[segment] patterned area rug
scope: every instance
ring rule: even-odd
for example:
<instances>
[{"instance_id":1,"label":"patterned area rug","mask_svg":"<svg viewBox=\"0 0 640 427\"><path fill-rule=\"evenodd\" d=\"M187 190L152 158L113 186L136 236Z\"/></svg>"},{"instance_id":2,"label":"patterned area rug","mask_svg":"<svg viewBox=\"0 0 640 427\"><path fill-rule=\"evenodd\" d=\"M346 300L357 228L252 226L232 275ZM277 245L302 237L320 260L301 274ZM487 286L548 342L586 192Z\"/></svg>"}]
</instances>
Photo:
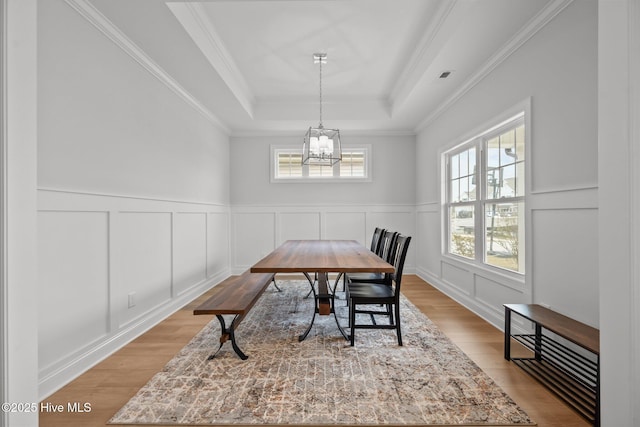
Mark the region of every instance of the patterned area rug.
<instances>
[{"instance_id":1,"label":"patterned area rug","mask_svg":"<svg viewBox=\"0 0 640 427\"><path fill-rule=\"evenodd\" d=\"M394 330L357 330L355 348L340 335L333 316L318 316L311 332L305 341L299 342L297 338L308 327L313 311L313 298L305 299L310 285L303 281L279 281L280 293L272 286L267 289L240 326L237 335L238 344L249 357L246 361L240 360L227 342L212 361L206 360L219 346L219 323L216 318L200 332L110 420L110 424L174 424L197 425L251 424L290 425L366 425L393 424L416 425L532 425L531 419L488 376L457 347L423 314L403 297L401 309L404 347L398 347ZM348 325L345 300L337 300L336 305L341 325Z\"/></svg>"}]
</instances>

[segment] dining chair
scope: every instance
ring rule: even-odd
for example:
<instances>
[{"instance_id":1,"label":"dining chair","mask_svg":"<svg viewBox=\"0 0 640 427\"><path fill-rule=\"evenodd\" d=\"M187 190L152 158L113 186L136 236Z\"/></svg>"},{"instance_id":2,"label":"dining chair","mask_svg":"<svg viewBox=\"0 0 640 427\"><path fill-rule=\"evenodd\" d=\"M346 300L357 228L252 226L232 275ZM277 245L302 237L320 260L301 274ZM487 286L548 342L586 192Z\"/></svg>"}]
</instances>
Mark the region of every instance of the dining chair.
<instances>
[{"instance_id":1,"label":"dining chair","mask_svg":"<svg viewBox=\"0 0 640 427\"><path fill-rule=\"evenodd\" d=\"M383 236L386 230L382 228L376 227L373 234L370 246L370 250L375 253L379 255L380 248L382 247L383 240ZM340 272L336 278L334 284L334 289L337 289L338 284L341 278L343 278L343 290L345 289L346 283L346 277L345 273Z\"/></svg>"},{"instance_id":2,"label":"dining chair","mask_svg":"<svg viewBox=\"0 0 640 427\"><path fill-rule=\"evenodd\" d=\"M376 254L386 261L391 263L395 254L395 242L399 233L388 230L385 230ZM389 273L383 273L365 272L363 273L355 273L347 274L346 282L350 281L353 283L361 282L376 283L387 283Z\"/></svg>"},{"instance_id":3,"label":"dining chair","mask_svg":"<svg viewBox=\"0 0 640 427\"><path fill-rule=\"evenodd\" d=\"M346 290L346 296L349 309L350 345L355 346L355 329L395 329L397 333L398 345L402 346L401 322L400 317L400 293L403 268L411 238L410 236L399 235L395 238L393 263L395 271L389 274L387 283L356 283L347 281ZM372 323L356 323L357 314L369 314ZM378 324L375 317L380 315L389 317L388 324ZM380 305L384 308L373 308ZM361 308L358 306L366 306Z\"/></svg>"}]
</instances>

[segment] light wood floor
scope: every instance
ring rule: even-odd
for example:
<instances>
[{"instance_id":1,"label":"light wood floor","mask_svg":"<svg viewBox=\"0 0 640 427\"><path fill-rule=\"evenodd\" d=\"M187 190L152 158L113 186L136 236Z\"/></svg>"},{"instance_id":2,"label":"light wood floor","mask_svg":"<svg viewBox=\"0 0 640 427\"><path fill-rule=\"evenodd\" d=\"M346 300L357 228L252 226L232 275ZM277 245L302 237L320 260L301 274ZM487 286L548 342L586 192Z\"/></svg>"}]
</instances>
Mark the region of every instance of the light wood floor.
<instances>
[{"instance_id":1,"label":"light wood floor","mask_svg":"<svg viewBox=\"0 0 640 427\"><path fill-rule=\"evenodd\" d=\"M40 427L88 427L105 426L108 420L206 324L212 319L208 316L192 316L192 310L207 294L200 297L51 396L43 401L66 406L68 402L87 402L91 404L91 411L83 413L40 413ZM503 333L440 292L416 276L404 275L403 280L403 293L515 400L540 427L587 427L589 423L513 364L503 359Z\"/></svg>"}]
</instances>

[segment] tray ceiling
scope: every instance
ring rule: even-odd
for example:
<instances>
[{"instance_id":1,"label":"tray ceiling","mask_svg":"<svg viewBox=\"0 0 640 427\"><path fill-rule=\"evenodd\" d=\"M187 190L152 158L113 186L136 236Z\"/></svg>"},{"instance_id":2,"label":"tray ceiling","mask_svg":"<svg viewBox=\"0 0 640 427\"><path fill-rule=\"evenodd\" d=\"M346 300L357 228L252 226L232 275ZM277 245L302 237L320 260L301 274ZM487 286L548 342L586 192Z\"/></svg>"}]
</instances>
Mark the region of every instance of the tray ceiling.
<instances>
[{"instance_id":1,"label":"tray ceiling","mask_svg":"<svg viewBox=\"0 0 640 427\"><path fill-rule=\"evenodd\" d=\"M342 132L413 133L422 125L434 119L459 95L470 88L502 60L507 57L567 5L571 0L214 0L207 1L115 0L67 0L96 15L136 49L175 85L233 135L267 132L300 132L318 122L319 71L311 56L316 52L327 52L329 62L323 66L323 118L326 126L340 128ZM444 71L452 71L447 79L439 78Z\"/></svg>"}]
</instances>

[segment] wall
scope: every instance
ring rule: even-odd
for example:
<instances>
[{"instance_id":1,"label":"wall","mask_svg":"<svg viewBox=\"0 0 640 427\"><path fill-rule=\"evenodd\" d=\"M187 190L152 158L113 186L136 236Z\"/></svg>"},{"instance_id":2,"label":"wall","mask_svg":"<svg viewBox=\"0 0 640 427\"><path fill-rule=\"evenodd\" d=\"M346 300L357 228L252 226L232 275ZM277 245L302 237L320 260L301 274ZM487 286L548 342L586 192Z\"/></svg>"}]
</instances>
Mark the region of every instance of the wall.
<instances>
[{"instance_id":1,"label":"wall","mask_svg":"<svg viewBox=\"0 0 640 427\"><path fill-rule=\"evenodd\" d=\"M171 313L229 274L229 137L170 87L142 66L141 60L127 53L63 0L47 0L38 4L38 309L40 397L44 397Z\"/></svg>"},{"instance_id":2,"label":"wall","mask_svg":"<svg viewBox=\"0 0 640 427\"><path fill-rule=\"evenodd\" d=\"M419 244L416 263L419 275L499 327L503 326L503 303L543 303L564 314L598 327L598 253L597 92L597 1L574 1L439 116L420 131L417 140L417 162L432 166L417 170L417 233ZM478 267L443 254L441 228L443 217L441 206L441 155L446 150L483 130L523 102L531 104L530 112L526 222L526 277L520 278Z\"/></svg>"},{"instance_id":3,"label":"wall","mask_svg":"<svg viewBox=\"0 0 640 427\"><path fill-rule=\"evenodd\" d=\"M301 148L302 137L297 136L233 137L231 143L231 185L232 217L231 238L232 242L231 265L234 272L239 273L264 256L287 239L354 239L368 246L375 226L393 229L413 237L415 228L414 186L415 166L415 138L411 136L382 136L342 135L343 145L371 144L371 165L372 181L356 183L315 182L311 183L270 183L270 146L274 144ZM412 272L414 267L412 246L407 258L405 271Z\"/></svg>"},{"instance_id":4,"label":"wall","mask_svg":"<svg viewBox=\"0 0 640 427\"><path fill-rule=\"evenodd\" d=\"M599 68L598 142L599 146L599 191L600 319L602 426L639 426L640 422L640 266L637 259L640 246L640 200L638 194L640 183L640 122L638 112L640 108L640 2L636 0L601 0L598 8L599 48L598 64ZM616 78L610 78L609 72L616 69Z\"/></svg>"},{"instance_id":5,"label":"wall","mask_svg":"<svg viewBox=\"0 0 640 427\"><path fill-rule=\"evenodd\" d=\"M37 30L37 2L33 0L1 0L0 5L0 81L2 101L0 108L0 222L0 328L0 402L36 402L38 398L37 357L37 308L34 303L37 297L35 264L36 260L36 189L37 167L36 163L37 131L34 125L37 114L37 78L36 74ZM38 423L38 412L20 412L1 411L0 416L0 426L32 426Z\"/></svg>"}]
</instances>

